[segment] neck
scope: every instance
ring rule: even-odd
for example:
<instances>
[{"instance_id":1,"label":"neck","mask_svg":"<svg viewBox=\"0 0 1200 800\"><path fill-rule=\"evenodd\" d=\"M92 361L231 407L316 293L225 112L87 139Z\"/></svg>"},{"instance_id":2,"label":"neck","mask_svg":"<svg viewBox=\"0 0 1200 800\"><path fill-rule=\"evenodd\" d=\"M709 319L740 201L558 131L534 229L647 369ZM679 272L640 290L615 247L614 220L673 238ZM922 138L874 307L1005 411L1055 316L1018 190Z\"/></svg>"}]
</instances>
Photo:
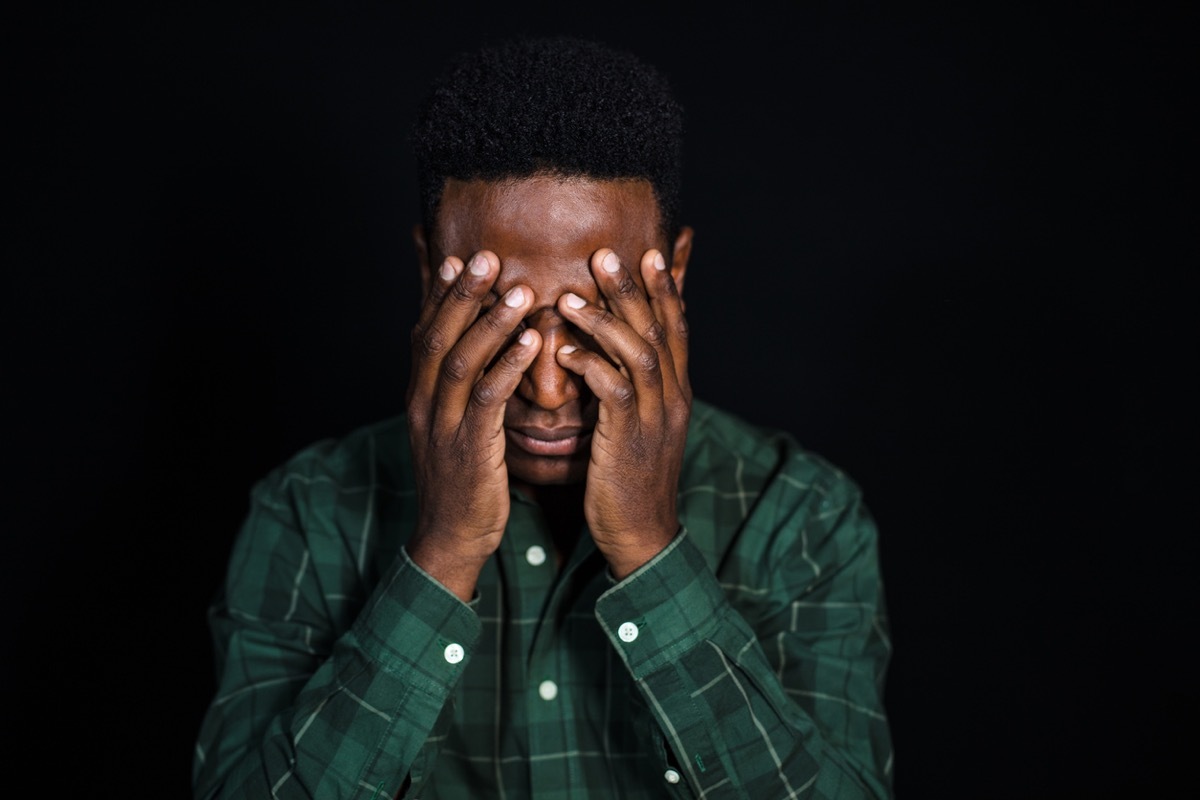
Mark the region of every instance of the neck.
<instances>
[{"instance_id":1,"label":"neck","mask_svg":"<svg viewBox=\"0 0 1200 800\"><path fill-rule=\"evenodd\" d=\"M586 485L581 481L573 484L537 486L523 483L513 483L515 488L539 506L550 530L554 542L559 565L563 563L570 554L580 534L584 521L583 502Z\"/></svg>"}]
</instances>

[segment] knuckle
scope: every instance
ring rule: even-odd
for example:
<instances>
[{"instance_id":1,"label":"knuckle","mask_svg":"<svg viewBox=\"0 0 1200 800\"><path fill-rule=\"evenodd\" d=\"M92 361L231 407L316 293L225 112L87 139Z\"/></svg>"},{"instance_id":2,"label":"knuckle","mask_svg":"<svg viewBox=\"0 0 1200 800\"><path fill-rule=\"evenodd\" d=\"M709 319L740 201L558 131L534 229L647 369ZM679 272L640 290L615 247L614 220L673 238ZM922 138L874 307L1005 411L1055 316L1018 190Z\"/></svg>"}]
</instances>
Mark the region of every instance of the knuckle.
<instances>
[{"instance_id":1,"label":"knuckle","mask_svg":"<svg viewBox=\"0 0 1200 800\"><path fill-rule=\"evenodd\" d=\"M433 281L427 294L426 301L427 306L436 306L440 304L449 288L449 285L443 283L439 280Z\"/></svg>"},{"instance_id":2,"label":"knuckle","mask_svg":"<svg viewBox=\"0 0 1200 800\"><path fill-rule=\"evenodd\" d=\"M481 406L491 406L501 399L501 393L497 387L491 381L480 381L475 384L472 390L471 396L474 403Z\"/></svg>"},{"instance_id":3,"label":"knuckle","mask_svg":"<svg viewBox=\"0 0 1200 800\"><path fill-rule=\"evenodd\" d=\"M647 343L656 348L663 346L666 342L666 332L663 326L656 321L645 331L643 337Z\"/></svg>"},{"instance_id":4,"label":"knuckle","mask_svg":"<svg viewBox=\"0 0 1200 800\"><path fill-rule=\"evenodd\" d=\"M509 347L502 355L500 359L497 363L497 367L507 371L522 371L523 352L519 349L514 347Z\"/></svg>"},{"instance_id":5,"label":"knuckle","mask_svg":"<svg viewBox=\"0 0 1200 800\"><path fill-rule=\"evenodd\" d=\"M686 430L690 420L690 408L686 405L682 404L669 409L668 414L672 424L677 429L681 429Z\"/></svg>"},{"instance_id":6,"label":"knuckle","mask_svg":"<svg viewBox=\"0 0 1200 800\"><path fill-rule=\"evenodd\" d=\"M689 326L685 317L680 316L675 325L675 330L678 337L682 339L687 339L689 332Z\"/></svg>"},{"instance_id":7,"label":"knuckle","mask_svg":"<svg viewBox=\"0 0 1200 800\"><path fill-rule=\"evenodd\" d=\"M442 362L441 369L441 373L448 382L455 383L460 383L465 380L468 374L468 365L466 359L459 353L452 353Z\"/></svg>"},{"instance_id":8,"label":"knuckle","mask_svg":"<svg viewBox=\"0 0 1200 800\"><path fill-rule=\"evenodd\" d=\"M407 405L406 410L409 422L410 428L417 431L425 430L428 425L428 414L424 403L420 403L410 400Z\"/></svg>"},{"instance_id":9,"label":"knuckle","mask_svg":"<svg viewBox=\"0 0 1200 800\"><path fill-rule=\"evenodd\" d=\"M637 368L644 373L652 374L658 371L660 364L657 351L647 346L639 349L634 358L634 363Z\"/></svg>"},{"instance_id":10,"label":"knuckle","mask_svg":"<svg viewBox=\"0 0 1200 800\"><path fill-rule=\"evenodd\" d=\"M614 386L611 393L612 400L619 408L629 408L634 404L636 397L635 391L629 383L622 381Z\"/></svg>"},{"instance_id":11,"label":"knuckle","mask_svg":"<svg viewBox=\"0 0 1200 800\"><path fill-rule=\"evenodd\" d=\"M497 335L507 335L509 327L502 316L503 312L498 310L494 310L481 316L478 321L489 333ZM496 309L508 307L499 304Z\"/></svg>"},{"instance_id":12,"label":"knuckle","mask_svg":"<svg viewBox=\"0 0 1200 800\"><path fill-rule=\"evenodd\" d=\"M460 305L468 305L476 301L471 290L464 282L460 280L451 285L446 294L448 300Z\"/></svg>"},{"instance_id":13,"label":"knuckle","mask_svg":"<svg viewBox=\"0 0 1200 800\"><path fill-rule=\"evenodd\" d=\"M657 452L657 442L653 442L642 438L638 438L629 446L640 463L652 463Z\"/></svg>"},{"instance_id":14,"label":"knuckle","mask_svg":"<svg viewBox=\"0 0 1200 800\"><path fill-rule=\"evenodd\" d=\"M419 355L423 358L430 358L438 356L445 351L447 344L447 339L436 327L414 334Z\"/></svg>"},{"instance_id":15,"label":"knuckle","mask_svg":"<svg viewBox=\"0 0 1200 800\"><path fill-rule=\"evenodd\" d=\"M597 311L593 321L594 327L598 329L609 329L613 327L618 320L612 312L606 309L602 309Z\"/></svg>"},{"instance_id":16,"label":"knuckle","mask_svg":"<svg viewBox=\"0 0 1200 800\"><path fill-rule=\"evenodd\" d=\"M617 296L623 299L628 299L632 297L637 296L640 292L639 288L628 272L623 272L615 285L614 290Z\"/></svg>"}]
</instances>

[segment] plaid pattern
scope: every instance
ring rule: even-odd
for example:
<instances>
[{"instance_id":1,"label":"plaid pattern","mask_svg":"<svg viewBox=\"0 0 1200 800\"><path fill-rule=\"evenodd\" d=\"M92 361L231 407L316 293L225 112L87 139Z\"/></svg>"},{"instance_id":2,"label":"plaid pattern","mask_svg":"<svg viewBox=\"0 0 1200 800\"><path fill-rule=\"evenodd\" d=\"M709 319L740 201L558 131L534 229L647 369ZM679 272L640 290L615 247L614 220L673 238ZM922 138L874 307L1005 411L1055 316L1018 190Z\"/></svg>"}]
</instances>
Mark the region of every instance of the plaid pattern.
<instances>
[{"instance_id":1,"label":"plaid pattern","mask_svg":"<svg viewBox=\"0 0 1200 800\"><path fill-rule=\"evenodd\" d=\"M539 509L515 493L506 536L480 577L475 600L465 605L408 559L403 546L416 521L406 426L401 416L307 448L258 483L231 557L225 586L210 611L219 686L198 734L193 777L196 798L544 798L890 798L891 742L881 694L890 651L874 524L853 481L783 433L759 428L696 400L678 498L682 530L666 551L618 584L585 532L561 570Z\"/></svg>"}]
</instances>

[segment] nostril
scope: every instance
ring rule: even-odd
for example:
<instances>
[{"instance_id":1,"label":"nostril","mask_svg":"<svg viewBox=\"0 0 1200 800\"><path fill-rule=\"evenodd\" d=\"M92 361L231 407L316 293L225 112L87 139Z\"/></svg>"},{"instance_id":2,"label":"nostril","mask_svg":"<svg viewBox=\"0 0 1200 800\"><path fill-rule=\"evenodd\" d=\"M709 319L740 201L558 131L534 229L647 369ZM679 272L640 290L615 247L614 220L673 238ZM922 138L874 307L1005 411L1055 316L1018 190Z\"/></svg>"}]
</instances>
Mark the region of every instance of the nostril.
<instances>
[{"instance_id":1,"label":"nostril","mask_svg":"<svg viewBox=\"0 0 1200 800\"><path fill-rule=\"evenodd\" d=\"M560 330L549 335L543 333L544 339L542 349L522 377L517 391L520 396L534 407L549 411L555 411L571 403L577 402L581 395L582 379L559 364L556 355L557 349L567 343Z\"/></svg>"},{"instance_id":2,"label":"nostril","mask_svg":"<svg viewBox=\"0 0 1200 800\"><path fill-rule=\"evenodd\" d=\"M539 330L543 335L549 331L566 325L567 323L554 306L543 306L534 310L523 319L525 323Z\"/></svg>"}]
</instances>

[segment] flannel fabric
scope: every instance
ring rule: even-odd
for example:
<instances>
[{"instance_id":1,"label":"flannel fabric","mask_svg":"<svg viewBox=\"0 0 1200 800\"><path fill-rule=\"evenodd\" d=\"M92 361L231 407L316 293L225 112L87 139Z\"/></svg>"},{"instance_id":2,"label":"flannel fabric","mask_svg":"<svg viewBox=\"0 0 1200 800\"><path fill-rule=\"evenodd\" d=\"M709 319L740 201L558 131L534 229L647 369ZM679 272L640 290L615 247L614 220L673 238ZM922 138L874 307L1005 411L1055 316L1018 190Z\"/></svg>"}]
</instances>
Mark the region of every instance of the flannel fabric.
<instances>
[{"instance_id":1,"label":"flannel fabric","mask_svg":"<svg viewBox=\"0 0 1200 800\"><path fill-rule=\"evenodd\" d=\"M473 602L463 603L412 562L403 548L417 517L406 425L400 416L306 448L257 484L230 559L226 580L210 611L219 686L197 735L193 779L196 798L443 798L711 798L890 798L893 754L882 694L890 650L875 525L853 480L781 431L762 429L696 399L693 409L679 495L680 532L668 548L623 581L615 582L586 531L560 568L540 509L516 492L502 545L483 571Z\"/></svg>"}]
</instances>

